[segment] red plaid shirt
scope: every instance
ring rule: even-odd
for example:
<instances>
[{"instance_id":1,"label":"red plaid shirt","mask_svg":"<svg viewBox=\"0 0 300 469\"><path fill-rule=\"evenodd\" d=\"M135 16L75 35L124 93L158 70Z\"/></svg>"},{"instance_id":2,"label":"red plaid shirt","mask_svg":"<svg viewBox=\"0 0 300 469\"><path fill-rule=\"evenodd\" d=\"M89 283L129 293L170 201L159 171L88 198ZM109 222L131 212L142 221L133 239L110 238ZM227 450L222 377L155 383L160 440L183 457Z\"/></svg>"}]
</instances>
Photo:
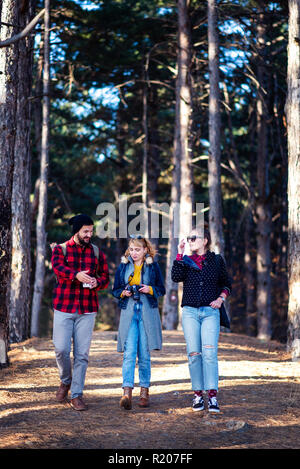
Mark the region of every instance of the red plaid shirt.
<instances>
[{"instance_id":1,"label":"red plaid shirt","mask_svg":"<svg viewBox=\"0 0 300 469\"><path fill-rule=\"evenodd\" d=\"M66 244L66 256L64 256L62 249L60 245L56 245L53 250L51 259L53 270L58 280L53 293L53 305L54 309L64 312L71 313L78 311L79 314L94 312L98 312L99 304L97 291L108 287L109 281L109 275L107 262L104 253L99 250L99 259L96 258L92 245L85 246L81 246L75 242L73 236ZM92 289L88 288L84 288L82 283L75 278L77 273L88 269L88 275L97 278L98 286Z\"/></svg>"}]
</instances>

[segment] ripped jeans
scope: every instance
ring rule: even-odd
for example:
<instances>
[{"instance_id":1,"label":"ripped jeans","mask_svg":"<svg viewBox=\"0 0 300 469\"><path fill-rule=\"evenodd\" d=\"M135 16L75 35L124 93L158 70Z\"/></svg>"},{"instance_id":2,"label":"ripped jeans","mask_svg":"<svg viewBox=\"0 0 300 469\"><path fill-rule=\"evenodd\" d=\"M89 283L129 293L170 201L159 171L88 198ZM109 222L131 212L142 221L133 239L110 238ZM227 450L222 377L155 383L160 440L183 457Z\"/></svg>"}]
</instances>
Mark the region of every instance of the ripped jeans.
<instances>
[{"instance_id":1,"label":"ripped jeans","mask_svg":"<svg viewBox=\"0 0 300 469\"><path fill-rule=\"evenodd\" d=\"M190 375L192 386L192 390L196 391L213 389L218 390L218 343L220 328L220 321L219 310L208 306L196 308L185 305L182 309L182 325L186 342Z\"/></svg>"}]
</instances>

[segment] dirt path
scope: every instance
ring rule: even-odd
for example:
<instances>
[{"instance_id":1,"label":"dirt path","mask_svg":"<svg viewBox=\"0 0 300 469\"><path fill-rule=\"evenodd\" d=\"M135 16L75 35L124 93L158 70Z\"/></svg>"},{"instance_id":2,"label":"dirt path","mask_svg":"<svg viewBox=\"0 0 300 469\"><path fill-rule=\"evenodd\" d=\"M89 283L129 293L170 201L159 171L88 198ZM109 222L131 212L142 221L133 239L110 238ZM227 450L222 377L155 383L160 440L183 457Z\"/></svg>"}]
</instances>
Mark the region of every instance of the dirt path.
<instances>
[{"instance_id":1,"label":"dirt path","mask_svg":"<svg viewBox=\"0 0 300 469\"><path fill-rule=\"evenodd\" d=\"M116 352L116 332L95 332L92 345L84 395L90 409L85 412L76 412L67 404L57 404L53 398L59 381L51 340L33 339L12 346L10 353L11 367L0 370L0 449L7 449L55 449L108 449L151 449L244 448L266 449L277 448L300 448L300 363L291 363L283 345L276 343L262 344L256 339L234 334L221 334L219 353L220 371L220 383L219 400L222 413L213 416L206 411L194 413L191 409L191 391L183 336L180 331L164 333L164 350L153 354L152 365L151 408L139 409L137 405L138 387L134 391L133 411L126 411L119 408L122 355Z\"/></svg>"}]
</instances>

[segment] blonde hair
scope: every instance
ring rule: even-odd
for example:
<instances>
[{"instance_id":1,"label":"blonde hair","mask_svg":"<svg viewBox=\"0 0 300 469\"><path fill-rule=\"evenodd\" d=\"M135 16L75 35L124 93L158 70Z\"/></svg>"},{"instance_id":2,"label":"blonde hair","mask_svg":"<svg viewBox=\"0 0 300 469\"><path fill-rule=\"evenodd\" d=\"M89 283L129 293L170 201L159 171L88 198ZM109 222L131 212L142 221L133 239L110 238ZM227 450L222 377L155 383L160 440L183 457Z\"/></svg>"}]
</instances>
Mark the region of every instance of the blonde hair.
<instances>
[{"instance_id":1,"label":"blonde hair","mask_svg":"<svg viewBox=\"0 0 300 469\"><path fill-rule=\"evenodd\" d=\"M156 250L154 246L148 239L144 238L133 238L129 240L127 251L126 249L125 253L125 257L128 258L130 254L129 247L133 244L138 245L144 248L147 248L147 254L149 254L153 259L153 261L156 254Z\"/></svg>"}]
</instances>

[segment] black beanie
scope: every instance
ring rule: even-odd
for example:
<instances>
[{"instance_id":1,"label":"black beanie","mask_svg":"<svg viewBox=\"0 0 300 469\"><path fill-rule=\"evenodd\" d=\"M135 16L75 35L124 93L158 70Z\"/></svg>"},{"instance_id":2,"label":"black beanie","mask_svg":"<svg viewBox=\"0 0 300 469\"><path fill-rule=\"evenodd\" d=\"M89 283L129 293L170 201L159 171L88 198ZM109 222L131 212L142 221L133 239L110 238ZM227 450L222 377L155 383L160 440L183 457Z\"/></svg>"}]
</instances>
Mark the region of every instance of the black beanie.
<instances>
[{"instance_id":1,"label":"black beanie","mask_svg":"<svg viewBox=\"0 0 300 469\"><path fill-rule=\"evenodd\" d=\"M81 215L77 215L68 220L69 225L71 225L73 234L75 234L80 230L82 226L87 225L93 225L94 223L92 219L88 216L84 214L79 214Z\"/></svg>"}]
</instances>

